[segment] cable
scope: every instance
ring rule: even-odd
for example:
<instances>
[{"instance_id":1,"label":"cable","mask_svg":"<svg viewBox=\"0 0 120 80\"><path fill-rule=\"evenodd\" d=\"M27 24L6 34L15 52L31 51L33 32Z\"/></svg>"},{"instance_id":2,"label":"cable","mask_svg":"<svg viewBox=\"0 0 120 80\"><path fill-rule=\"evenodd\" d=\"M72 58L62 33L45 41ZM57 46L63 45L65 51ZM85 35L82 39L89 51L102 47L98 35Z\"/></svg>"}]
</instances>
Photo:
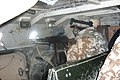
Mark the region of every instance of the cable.
<instances>
[{"instance_id":1,"label":"cable","mask_svg":"<svg viewBox=\"0 0 120 80\"><path fill-rule=\"evenodd\" d=\"M13 55L9 63L5 66L1 68L0 67L0 71L4 69L9 66L12 61L14 57L14 55Z\"/></svg>"},{"instance_id":2,"label":"cable","mask_svg":"<svg viewBox=\"0 0 120 80\"><path fill-rule=\"evenodd\" d=\"M35 46L37 50L37 52L38 52L40 57L47 62L52 66L54 67L54 65L49 61L48 61L44 58L42 56L36 44Z\"/></svg>"}]
</instances>

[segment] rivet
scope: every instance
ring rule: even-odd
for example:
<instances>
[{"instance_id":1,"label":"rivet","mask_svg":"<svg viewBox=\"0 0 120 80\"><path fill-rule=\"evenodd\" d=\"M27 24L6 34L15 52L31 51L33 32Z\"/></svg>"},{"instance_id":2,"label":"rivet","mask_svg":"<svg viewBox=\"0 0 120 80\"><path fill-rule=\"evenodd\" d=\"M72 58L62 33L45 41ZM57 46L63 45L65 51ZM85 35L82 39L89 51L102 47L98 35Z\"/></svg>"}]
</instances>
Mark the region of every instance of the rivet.
<instances>
[{"instance_id":1,"label":"rivet","mask_svg":"<svg viewBox=\"0 0 120 80\"><path fill-rule=\"evenodd\" d=\"M67 71L69 71L68 68Z\"/></svg>"},{"instance_id":2,"label":"rivet","mask_svg":"<svg viewBox=\"0 0 120 80\"><path fill-rule=\"evenodd\" d=\"M71 76L71 73L69 73L69 76Z\"/></svg>"},{"instance_id":3,"label":"rivet","mask_svg":"<svg viewBox=\"0 0 120 80\"><path fill-rule=\"evenodd\" d=\"M66 74L66 77L68 77L68 74Z\"/></svg>"}]
</instances>

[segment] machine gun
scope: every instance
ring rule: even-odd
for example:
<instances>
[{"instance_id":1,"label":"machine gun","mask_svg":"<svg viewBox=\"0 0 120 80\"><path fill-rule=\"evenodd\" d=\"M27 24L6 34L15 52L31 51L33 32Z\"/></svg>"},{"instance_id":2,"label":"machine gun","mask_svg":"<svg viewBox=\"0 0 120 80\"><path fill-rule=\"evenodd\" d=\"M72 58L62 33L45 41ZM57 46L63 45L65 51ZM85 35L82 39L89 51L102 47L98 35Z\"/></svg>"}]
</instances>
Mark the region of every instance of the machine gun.
<instances>
[{"instance_id":1,"label":"machine gun","mask_svg":"<svg viewBox=\"0 0 120 80\"><path fill-rule=\"evenodd\" d=\"M51 37L47 37L34 40L37 42L43 42L56 43L67 43L68 41L68 37L66 36L49 36Z\"/></svg>"},{"instance_id":2,"label":"machine gun","mask_svg":"<svg viewBox=\"0 0 120 80\"><path fill-rule=\"evenodd\" d=\"M36 39L35 42L40 42L40 43L44 42L42 43L46 42L44 43L48 42L49 44L53 44L54 46L54 59L53 57L52 61L54 64L54 66L58 66L60 63L60 61L58 51L58 47L62 44L63 45L62 48L63 50L65 48L67 44L69 39L68 38L67 36L49 36L51 37L39 38L41 39Z\"/></svg>"}]
</instances>

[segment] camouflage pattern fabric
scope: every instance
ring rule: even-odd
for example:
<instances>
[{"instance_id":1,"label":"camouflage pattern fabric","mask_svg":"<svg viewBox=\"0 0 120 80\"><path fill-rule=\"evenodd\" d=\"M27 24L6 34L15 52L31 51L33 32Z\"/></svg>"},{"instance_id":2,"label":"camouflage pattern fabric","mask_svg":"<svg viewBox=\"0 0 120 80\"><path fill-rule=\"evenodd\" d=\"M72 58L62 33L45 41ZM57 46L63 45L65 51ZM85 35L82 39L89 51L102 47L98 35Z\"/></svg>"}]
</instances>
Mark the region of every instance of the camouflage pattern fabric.
<instances>
[{"instance_id":1,"label":"camouflage pattern fabric","mask_svg":"<svg viewBox=\"0 0 120 80\"><path fill-rule=\"evenodd\" d=\"M76 39L76 44L72 45L68 50L66 54L67 56L67 61L70 62L71 62L83 59L89 57L102 53L107 51L108 49L107 42L105 38L103 38L103 36L99 33L97 31L94 27L89 27L87 28L86 28L80 31L77 36Z\"/></svg>"},{"instance_id":2,"label":"camouflage pattern fabric","mask_svg":"<svg viewBox=\"0 0 120 80\"><path fill-rule=\"evenodd\" d=\"M99 73L98 79L96 80L120 80L120 38L119 41L115 41L118 42L113 45L115 46L113 46L111 51L107 57L104 64L101 69Z\"/></svg>"}]
</instances>

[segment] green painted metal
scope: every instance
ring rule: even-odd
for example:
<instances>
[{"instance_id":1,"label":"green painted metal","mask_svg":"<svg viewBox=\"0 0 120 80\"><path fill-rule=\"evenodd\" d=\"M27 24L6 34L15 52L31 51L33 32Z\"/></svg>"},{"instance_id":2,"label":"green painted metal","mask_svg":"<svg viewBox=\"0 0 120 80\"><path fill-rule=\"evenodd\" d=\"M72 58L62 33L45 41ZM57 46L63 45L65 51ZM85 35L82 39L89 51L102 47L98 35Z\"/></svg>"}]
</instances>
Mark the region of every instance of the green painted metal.
<instances>
[{"instance_id":1,"label":"green painted metal","mask_svg":"<svg viewBox=\"0 0 120 80\"><path fill-rule=\"evenodd\" d=\"M96 80L99 70L103 64L106 57L108 53L104 53L97 55L86 59L75 62L70 64L66 64L53 68L54 69L53 73L57 73L52 75L56 78L54 79L50 79L53 80ZM49 78L48 80L50 80Z\"/></svg>"}]
</instances>

